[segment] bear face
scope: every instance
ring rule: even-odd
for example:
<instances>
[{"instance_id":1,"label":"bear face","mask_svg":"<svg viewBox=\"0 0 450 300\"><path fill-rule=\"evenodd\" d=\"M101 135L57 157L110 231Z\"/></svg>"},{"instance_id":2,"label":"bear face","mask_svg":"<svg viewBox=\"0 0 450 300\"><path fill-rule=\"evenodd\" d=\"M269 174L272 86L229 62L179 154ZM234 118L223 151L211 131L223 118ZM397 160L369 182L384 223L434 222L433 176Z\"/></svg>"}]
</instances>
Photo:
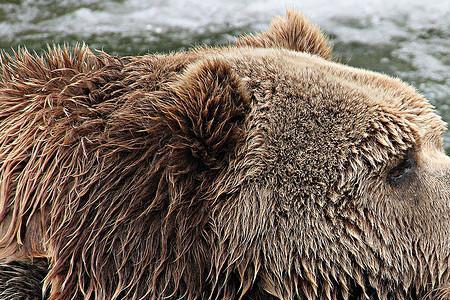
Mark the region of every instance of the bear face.
<instances>
[{"instance_id":1,"label":"bear face","mask_svg":"<svg viewBox=\"0 0 450 300\"><path fill-rule=\"evenodd\" d=\"M3 57L3 73L0 91L0 207L1 259L20 260L46 256L50 264L45 284L51 286L50 299L181 299L352 299L366 297L377 299L415 299L421 297L445 297L449 281L450 205L450 161L443 151L442 135L446 127L427 100L410 87L397 79L331 62L331 49L320 31L297 13L289 12L285 18L278 18L264 34L240 37L234 47L200 48L185 53L118 58L102 53L96 55L86 48L48 50L47 58L39 58L22 51L13 58Z\"/></svg>"},{"instance_id":2,"label":"bear face","mask_svg":"<svg viewBox=\"0 0 450 300\"><path fill-rule=\"evenodd\" d=\"M447 281L448 238L449 230L447 215L449 211L448 176L450 162L443 150L442 134L446 127L425 99L400 81L364 71L331 64L315 57L277 50L263 50L264 64L254 65L250 70L274 68L275 72L266 78L259 76L251 91L261 108L253 116L255 124L262 124L265 153L261 155L262 167L244 199L254 191L253 200L266 205L260 214L265 220L257 232L263 232L259 249L266 249L260 256L266 261L259 271L261 283L273 295L280 299L311 298L346 298L364 293L370 298L392 299L422 296ZM275 269L260 270L273 265L281 266Z\"/></svg>"}]
</instances>

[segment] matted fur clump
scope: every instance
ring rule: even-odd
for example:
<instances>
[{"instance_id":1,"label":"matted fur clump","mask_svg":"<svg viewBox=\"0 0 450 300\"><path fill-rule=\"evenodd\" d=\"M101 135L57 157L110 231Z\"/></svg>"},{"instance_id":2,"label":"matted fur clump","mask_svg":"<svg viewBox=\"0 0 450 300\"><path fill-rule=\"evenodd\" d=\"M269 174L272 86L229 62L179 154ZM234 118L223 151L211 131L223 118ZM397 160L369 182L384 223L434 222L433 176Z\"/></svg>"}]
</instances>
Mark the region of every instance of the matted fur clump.
<instances>
[{"instance_id":1,"label":"matted fur clump","mask_svg":"<svg viewBox=\"0 0 450 300\"><path fill-rule=\"evenodd\" d=\"M410 87L397 79L331 62L331 48L322 33L299 14L290 11L285 18L276 19L266 33L238 38L236 45L214 48L200 48L175 54L116 57L81 46L73 49L52 48L42 57L21 50L11 56L2 55L0 93L0 292L5 297L41 298L46 290L50 299L410 299L448 297L450 245L450 160L443 151L442 134L447 128L427 100Z\"/></svg>"},{"instance_id":2,"label":"matted fur clump","mask_svg":"<svg viewBox=\"0 0 450 300\"><path fill-rule=\"evenodd\" d=\"M5 300L26 300L47 299L47 295L42 290L42 283L46 274L47 274L48 265L45 261L39 260L31 262L23 262L17 261L6 263L0 263L0 299Z\"/></svg>"}]
</instances>

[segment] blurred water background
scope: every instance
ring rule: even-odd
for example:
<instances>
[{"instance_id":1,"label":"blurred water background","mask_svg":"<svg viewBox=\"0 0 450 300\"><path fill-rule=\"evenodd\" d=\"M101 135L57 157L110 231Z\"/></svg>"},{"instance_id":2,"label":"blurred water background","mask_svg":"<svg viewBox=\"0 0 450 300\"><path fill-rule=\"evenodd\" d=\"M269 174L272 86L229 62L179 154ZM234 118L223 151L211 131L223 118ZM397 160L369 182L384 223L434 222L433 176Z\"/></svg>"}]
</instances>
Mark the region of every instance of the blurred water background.
<instances>
[{"instance_id":1,"label":"blurred water background","mask_svg":"<svg viewBox=\"0 0 450 300\"><path fill-rule=\"evenodd\" d=\"M227 1L207 0L151 0L147 1L133 0L0 0L0 47L7 50L22 45L39 52L48 44L57 43L73 44L83 40L92 47L120 55L139 55L156 52L163 52L189 48L193 45L204 44L214 45L231 43L236 35L265 29L274 15L283 14L286 8L299 9L328 34L334 44L335 54L341 62L354 66L366 68L399 77L413 85L432 101L446 121L450 122L450 0L334 0L271 1L255 0L231 0ZM450 132L445 136L447 152L450 152Z\"/></svg>"}]
</instances>

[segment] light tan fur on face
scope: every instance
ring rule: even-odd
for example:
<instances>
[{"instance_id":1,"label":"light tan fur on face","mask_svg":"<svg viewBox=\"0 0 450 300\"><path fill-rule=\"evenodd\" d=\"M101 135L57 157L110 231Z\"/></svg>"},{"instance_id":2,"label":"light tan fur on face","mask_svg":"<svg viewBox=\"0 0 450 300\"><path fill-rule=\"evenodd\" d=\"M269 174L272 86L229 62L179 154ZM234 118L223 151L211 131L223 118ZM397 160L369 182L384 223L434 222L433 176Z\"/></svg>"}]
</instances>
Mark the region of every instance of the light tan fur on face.
<instances>
[{"instance_id":1,"label":"light tan fur on face","mask_svg":"<svg viewBox=\"0 0 450 300\"><path fill-rule=\"evenodd\" d=\"M13 56L3 56L0 89L0 251L1 260L24 260L43 256L49 259L49 272L44 282L51 287L50 299L396 299L448 297L450 278L450 160L442 150L442 132L447 128L426 99L400 80L331 62L331 49L321 32L298 14L290 11L285 18L277 18L265 33L238 38L237 46L198 49L174 54L118 58L79 47L72 50L54 48L41 58L22 50ZM407 178L394 183L389 175L407 159L414 161Z\"/></svg>"}]
</instances>

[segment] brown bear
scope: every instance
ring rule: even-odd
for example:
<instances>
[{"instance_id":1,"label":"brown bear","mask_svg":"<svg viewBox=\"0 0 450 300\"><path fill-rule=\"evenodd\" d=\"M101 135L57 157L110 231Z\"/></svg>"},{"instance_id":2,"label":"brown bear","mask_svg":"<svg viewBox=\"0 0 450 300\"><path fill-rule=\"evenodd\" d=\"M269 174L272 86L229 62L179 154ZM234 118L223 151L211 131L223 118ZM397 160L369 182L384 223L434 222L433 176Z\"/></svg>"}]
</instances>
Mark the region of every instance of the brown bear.
<instances>
[{"instance_id":1,"label":"brown bear","mask_svg":"<svg viewBox=\"0 0 450 300\"><path fill-rule=\"evenodd\" d=\"M447 285L450 281L450 159L444 154L442 134L447 127L425 98L401 80L333 62L330 46L322 33L299 14L289 11L286 17L275 19L266 33L238 38L235 46L203 48L173 54L115 57L83 47L50 49L43 58L22 50L12 56L3 55L0 94L0 255L4 269L46 258L49 264L43 287L49 287L49 299L418 299L424 297L448 297Z\"/></svg>"}]
</instances>

